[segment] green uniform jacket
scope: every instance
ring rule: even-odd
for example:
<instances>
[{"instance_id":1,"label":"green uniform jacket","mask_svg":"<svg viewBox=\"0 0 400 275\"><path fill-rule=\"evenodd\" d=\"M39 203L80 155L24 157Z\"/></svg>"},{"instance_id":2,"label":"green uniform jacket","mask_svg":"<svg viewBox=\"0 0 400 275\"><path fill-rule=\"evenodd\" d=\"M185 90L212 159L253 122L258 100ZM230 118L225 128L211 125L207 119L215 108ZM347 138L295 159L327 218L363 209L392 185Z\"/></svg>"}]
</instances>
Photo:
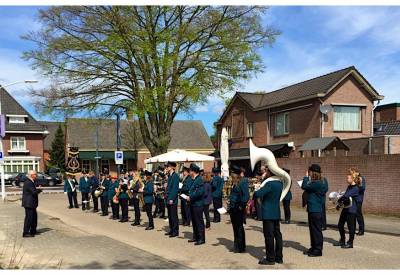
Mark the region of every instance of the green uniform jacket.
<instances>
[{"instance_id":1,"label":"green uniform jacket","mask_svg":"<svg viewBox=\"0 0 400 275\"><path fill-rule=\"evenodd\" d=\"M90 178L88 177L87 176L85 180L85 177L81 177L79 181L79 191L83 193L89 193L91 191L90 182Z\"/></svg>"},{"instance_id":2,"label":"green uniform jacket","mask_svg":"<svg viewBox=\"0 0 400 275\"><path fill-rule=\"evenodd\" d=\"M68 181L68 179L65 179L64 182L64 192L69 192L67 193L73 192L71 186ZM76 186L77 184L75 179L72 179L71 182L72 183L75 185L75 192L76 190Z\"/></svg>"},{"instance_id":3,"label":"green uniform jacket","mask_svg":"<svg viewBox=\"0 0 400 275\"><path fill-rule=\"evenodd\" d=\"M115 189L118 189L119 185L118 180L115 180L113 183L112 181L109 187L108 194L108 199L111 200L112 200L116 193Z\"/></svg>"},{"instance_id":4,"label":"green uniform jacket","mask_svg":"<svg viewBox=\"0 0 400 275\"><path fill-rule=\"evenodd\" d=\"M203 181L201 176L199 174L193 181L189 192L190 200L190 206L197 207L199 207L204 205L204 197L205 191Z\"/></svg>"},{"instance_id":5,"label":"green uniform jacket","mask_svg":"<svg viewBox=\"0 0 400 275\"><path fill-rule=\"evenodd\" d=\"M122 190L121 191L119 195L119 199L128 199L129 197L126 191L125 192L123 191L124 187L124 185L125 185L127 191L127 184L125 184L124 183L121 187Z\"/></svg>"},{"instance_id":6,"label":"green uniform jacket","mask_svg":"<svg viewBox=\"0 0 400 275\"><path fill-rule=\"evenodd\" d=\"M224 182L222 178L219 176L214 176L212 179L211 183L212 191L212 197L215 198L222 198L223 193L222 191L224 186Z\"/></svg>"},{"instance_id":7,"label":"green uniform jacket","mask_svg":"<svg viewBox=\"0 0 400 275\"><path fill-rule=\"evenodd\" d=\"M247 178L242 178L238 185L234 185L232 188L229 198L230 204L230 208L237 208L241 207L243 210L246 206L250 196L249 191L249 186Z\"/></svg>"},{"instance_id":8,"label":"green uniform jacket","mask_svg":"<svg viewBox=\"0 0 400 275\"><path fill-rule=\"evenodd\" d=\"M154 202L154 198L153 194L154 190L154 184L152 180L146 182L143 191L143 196L144 202L145 204L149 204Z\"/></svg>"},{"instance_id":9,"label":"green uniform jacket","mask_svg":"<svg viewBox=\"0 0 400 275\"><path fill-rule=\"evenodd\" d=\"M106 179L102 182L104 183L102 184L105 188L101 196L102 197L107 197L108 199L108 193L111 183L108 179ZM100 183L101 185L101 180Z\"/></svg>"},{"instance_id":10,"label":"green uniform jacket","mask_svg":"<svg viewBox=\"0 0 400 275\"><path fill-rule=\"evenodd\" d=\"M307 212L312 213L321 213L322 211L322 207L324 191L324 185L323 181L319 180L315 181L311 181L310 182L309 177L304 177L303 180L301 188L306 191L307 191L308 195L307 204Z\"/></svg>"},{"instance_id":11,"label":"green uniform jacket","mask_svg":"<svg viewBox=\"0 0 400 275\"><path fill-rule=\"evenodd\" d=\"M177 204L178 202L179 182L179 177L177 173L175 172L174 172L168 177L167 192L167 204L169 204L169 201L172 200L173 202L173 204Z\"/></svg>"},{"instance_id":12,"label":"green uniform jacket","mask_svg":"<svg viewBox=\"0 0 400 275\"><path fill-rule=\"evenodd\" d=\"M189 174L184 180L182 185L181 192L182 194L189 195L189 193L191 186L193 182L193 181Z\"/></svg>"},{"instance_id":13,"label":"green uniform jacket","mask_svg":"<svg viewBox=\"0 0 400 275\"><path fill-rule=\"evenodd\" d=\"M272 180L267 182L264 186L254 193L254 195L262 200L262 220L280 220L280 198L282 191L283 186L281 181L277 180Z\"/></svg>"}]
</instances>

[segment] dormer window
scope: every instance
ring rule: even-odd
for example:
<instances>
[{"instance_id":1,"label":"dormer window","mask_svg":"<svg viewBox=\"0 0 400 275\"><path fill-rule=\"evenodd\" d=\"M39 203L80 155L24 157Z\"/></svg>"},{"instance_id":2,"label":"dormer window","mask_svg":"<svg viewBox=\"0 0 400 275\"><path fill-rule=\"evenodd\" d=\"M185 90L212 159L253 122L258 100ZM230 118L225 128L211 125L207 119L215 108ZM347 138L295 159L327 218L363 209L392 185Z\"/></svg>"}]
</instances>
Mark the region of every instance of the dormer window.
<instances>
[{"instance_id":1,"label":"dormer window","mask_svg":"<svg viewBox=\"0 0 400 275\"><path fill-rule=\"evenodd\" d=\"M8 122L11 124L24 124L26 121L27 116L23 115L7 115L8 119Z\"/></svg>"}]
</instances>

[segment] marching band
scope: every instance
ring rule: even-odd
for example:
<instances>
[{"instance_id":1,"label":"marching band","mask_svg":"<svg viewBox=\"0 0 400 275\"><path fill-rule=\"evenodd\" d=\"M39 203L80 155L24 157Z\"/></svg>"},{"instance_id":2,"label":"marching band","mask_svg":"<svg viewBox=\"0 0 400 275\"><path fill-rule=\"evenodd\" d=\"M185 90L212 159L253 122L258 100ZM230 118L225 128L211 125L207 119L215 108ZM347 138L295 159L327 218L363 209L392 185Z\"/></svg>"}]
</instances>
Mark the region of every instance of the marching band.
<instances>
[{"instance_id":1,"label":"marching band","mask_svg":"<svg viewBox=\"0 0 400 275\"><path fill-rule=\"evenodd\" d=\"M133 226L139 225L141 207L146 213L148 221L145 230L154 230L154 217L165 218L165 205L167 209L169 226L166 235L171 238L179 236L178 202L179 200L183 227L192 225L194 237L187 242L202 245L206 240L205 230L210 227L209 205L213 204L213 223L220 223L223 206L223 196L227 197L226 211L229 215L232 226L234 245L231 252L238 253L246 253L246 245L244 225L252 203L257 207L255 219L262 221L263 233L265 241L266 256L258 262L263 265L283 264L283 243L280 228L281 219L280 200L283 204L284 216L282 223L291 224L290 201L292 197L290 187L283 198L284 185L281 176L277 175L266 166L261 166L259 177L250 180L245 177L245 168L234 165L230 167L231 176L225 182L221 176L221 169L216 167L212 168L212 174L201 170L194 162L189 167L181 166L180 175L176 172L177 163L171 161L153 171L122 173L119 178L101 173L99 182L91 170L88 175L84 170L79 181L79 190L82 195L82 211L90 211L90 201L94 206L93 212L97 212L99 197L101 201L101 216L108 216L108 209L111 205L112 213L110 219L128 222L128 208L130 200L134 210L134 219ZM310 234L310 248L303 254L313 257L322 256L323 246L323 232L326 228L325 203L328 190L328 181L322 174L321 167L317 164L312 164L308 168L301 184L303 191L303 205L308 213L308 223ZM361 210L365 188L365 178L354 168L350 168L347 177L347 190L343 193L331 192L329 198L341 212L338 224L340 239L335 245L345 249L353 248L353 244L356 233L356 221L360 221L358 235L364 235L364 223ZM64 191L68 196L69 208L78 207L77 198L77 182L70 173L64 183ZM344 226L347 222L349 237L346 243ZM282 169L289 175L289 169ZM156 207L153 213L153 203Z\"/></svg>"}]
</instances>

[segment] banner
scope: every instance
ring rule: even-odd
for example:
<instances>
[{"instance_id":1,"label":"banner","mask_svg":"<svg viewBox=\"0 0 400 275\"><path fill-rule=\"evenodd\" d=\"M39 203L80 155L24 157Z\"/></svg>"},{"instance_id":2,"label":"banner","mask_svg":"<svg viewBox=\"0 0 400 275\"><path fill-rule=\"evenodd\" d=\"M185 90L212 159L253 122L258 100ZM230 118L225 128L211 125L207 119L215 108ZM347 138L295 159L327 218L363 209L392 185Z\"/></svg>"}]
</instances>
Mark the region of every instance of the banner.
<instances>
[{"instance_id":1,"label":"banner","mask_svg":"<svg viewBox=\"0 0 400 275\"><path fill-rule=\"evenodd\" d=\"M69 147L67 160L66 167L66 173L69 174L75 175L80 173L81 171L81 169L79 159L79 148L77 147Z\"/></svg>"}]
</instances>

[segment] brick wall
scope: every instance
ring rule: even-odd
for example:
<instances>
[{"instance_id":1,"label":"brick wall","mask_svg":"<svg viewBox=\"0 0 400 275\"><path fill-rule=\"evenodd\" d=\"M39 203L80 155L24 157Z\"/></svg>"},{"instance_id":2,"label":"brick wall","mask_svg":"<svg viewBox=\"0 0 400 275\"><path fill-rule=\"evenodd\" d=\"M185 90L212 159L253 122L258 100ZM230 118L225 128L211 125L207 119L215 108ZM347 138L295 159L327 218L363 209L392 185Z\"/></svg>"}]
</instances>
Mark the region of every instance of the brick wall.
<instances>
[{"instance_id":1,"label":"brick wall","mask_svg":"<svg viewBox=\"0 0 400 275\"><path fill-rule=\"evenodd\" d=\"M375 112L375 121L378 122L386 122L396 120L400 120L400 107L393 107L391 108L386 108Z\"/></svg>"},{"instance_id":2,"label":"brick wall","mask_svg":"<svg viewBox=\"0 0 400 275\"><path fill-rule=\"evenodd\" d=\"M277 159L279 166L290 169L293 182L292 191L295 205L301 206L301 201L302 189L298 186L297 181L302 179L309 165L313 163L318 163L321 167L324 177L328 178L329 186L329 192L343 190L347 188L346 177L347 169L351 167L357 167L366 178L367 183L364 204L363 208L365 212L381 214L392 214L399 215L400 211L400 186L399 182L400 174L399 170L400 164L400 155L378 155L362 156L310 158L284 159ZM328 203L328 207L332 206Z\"/></svg>"}]
</instances>

